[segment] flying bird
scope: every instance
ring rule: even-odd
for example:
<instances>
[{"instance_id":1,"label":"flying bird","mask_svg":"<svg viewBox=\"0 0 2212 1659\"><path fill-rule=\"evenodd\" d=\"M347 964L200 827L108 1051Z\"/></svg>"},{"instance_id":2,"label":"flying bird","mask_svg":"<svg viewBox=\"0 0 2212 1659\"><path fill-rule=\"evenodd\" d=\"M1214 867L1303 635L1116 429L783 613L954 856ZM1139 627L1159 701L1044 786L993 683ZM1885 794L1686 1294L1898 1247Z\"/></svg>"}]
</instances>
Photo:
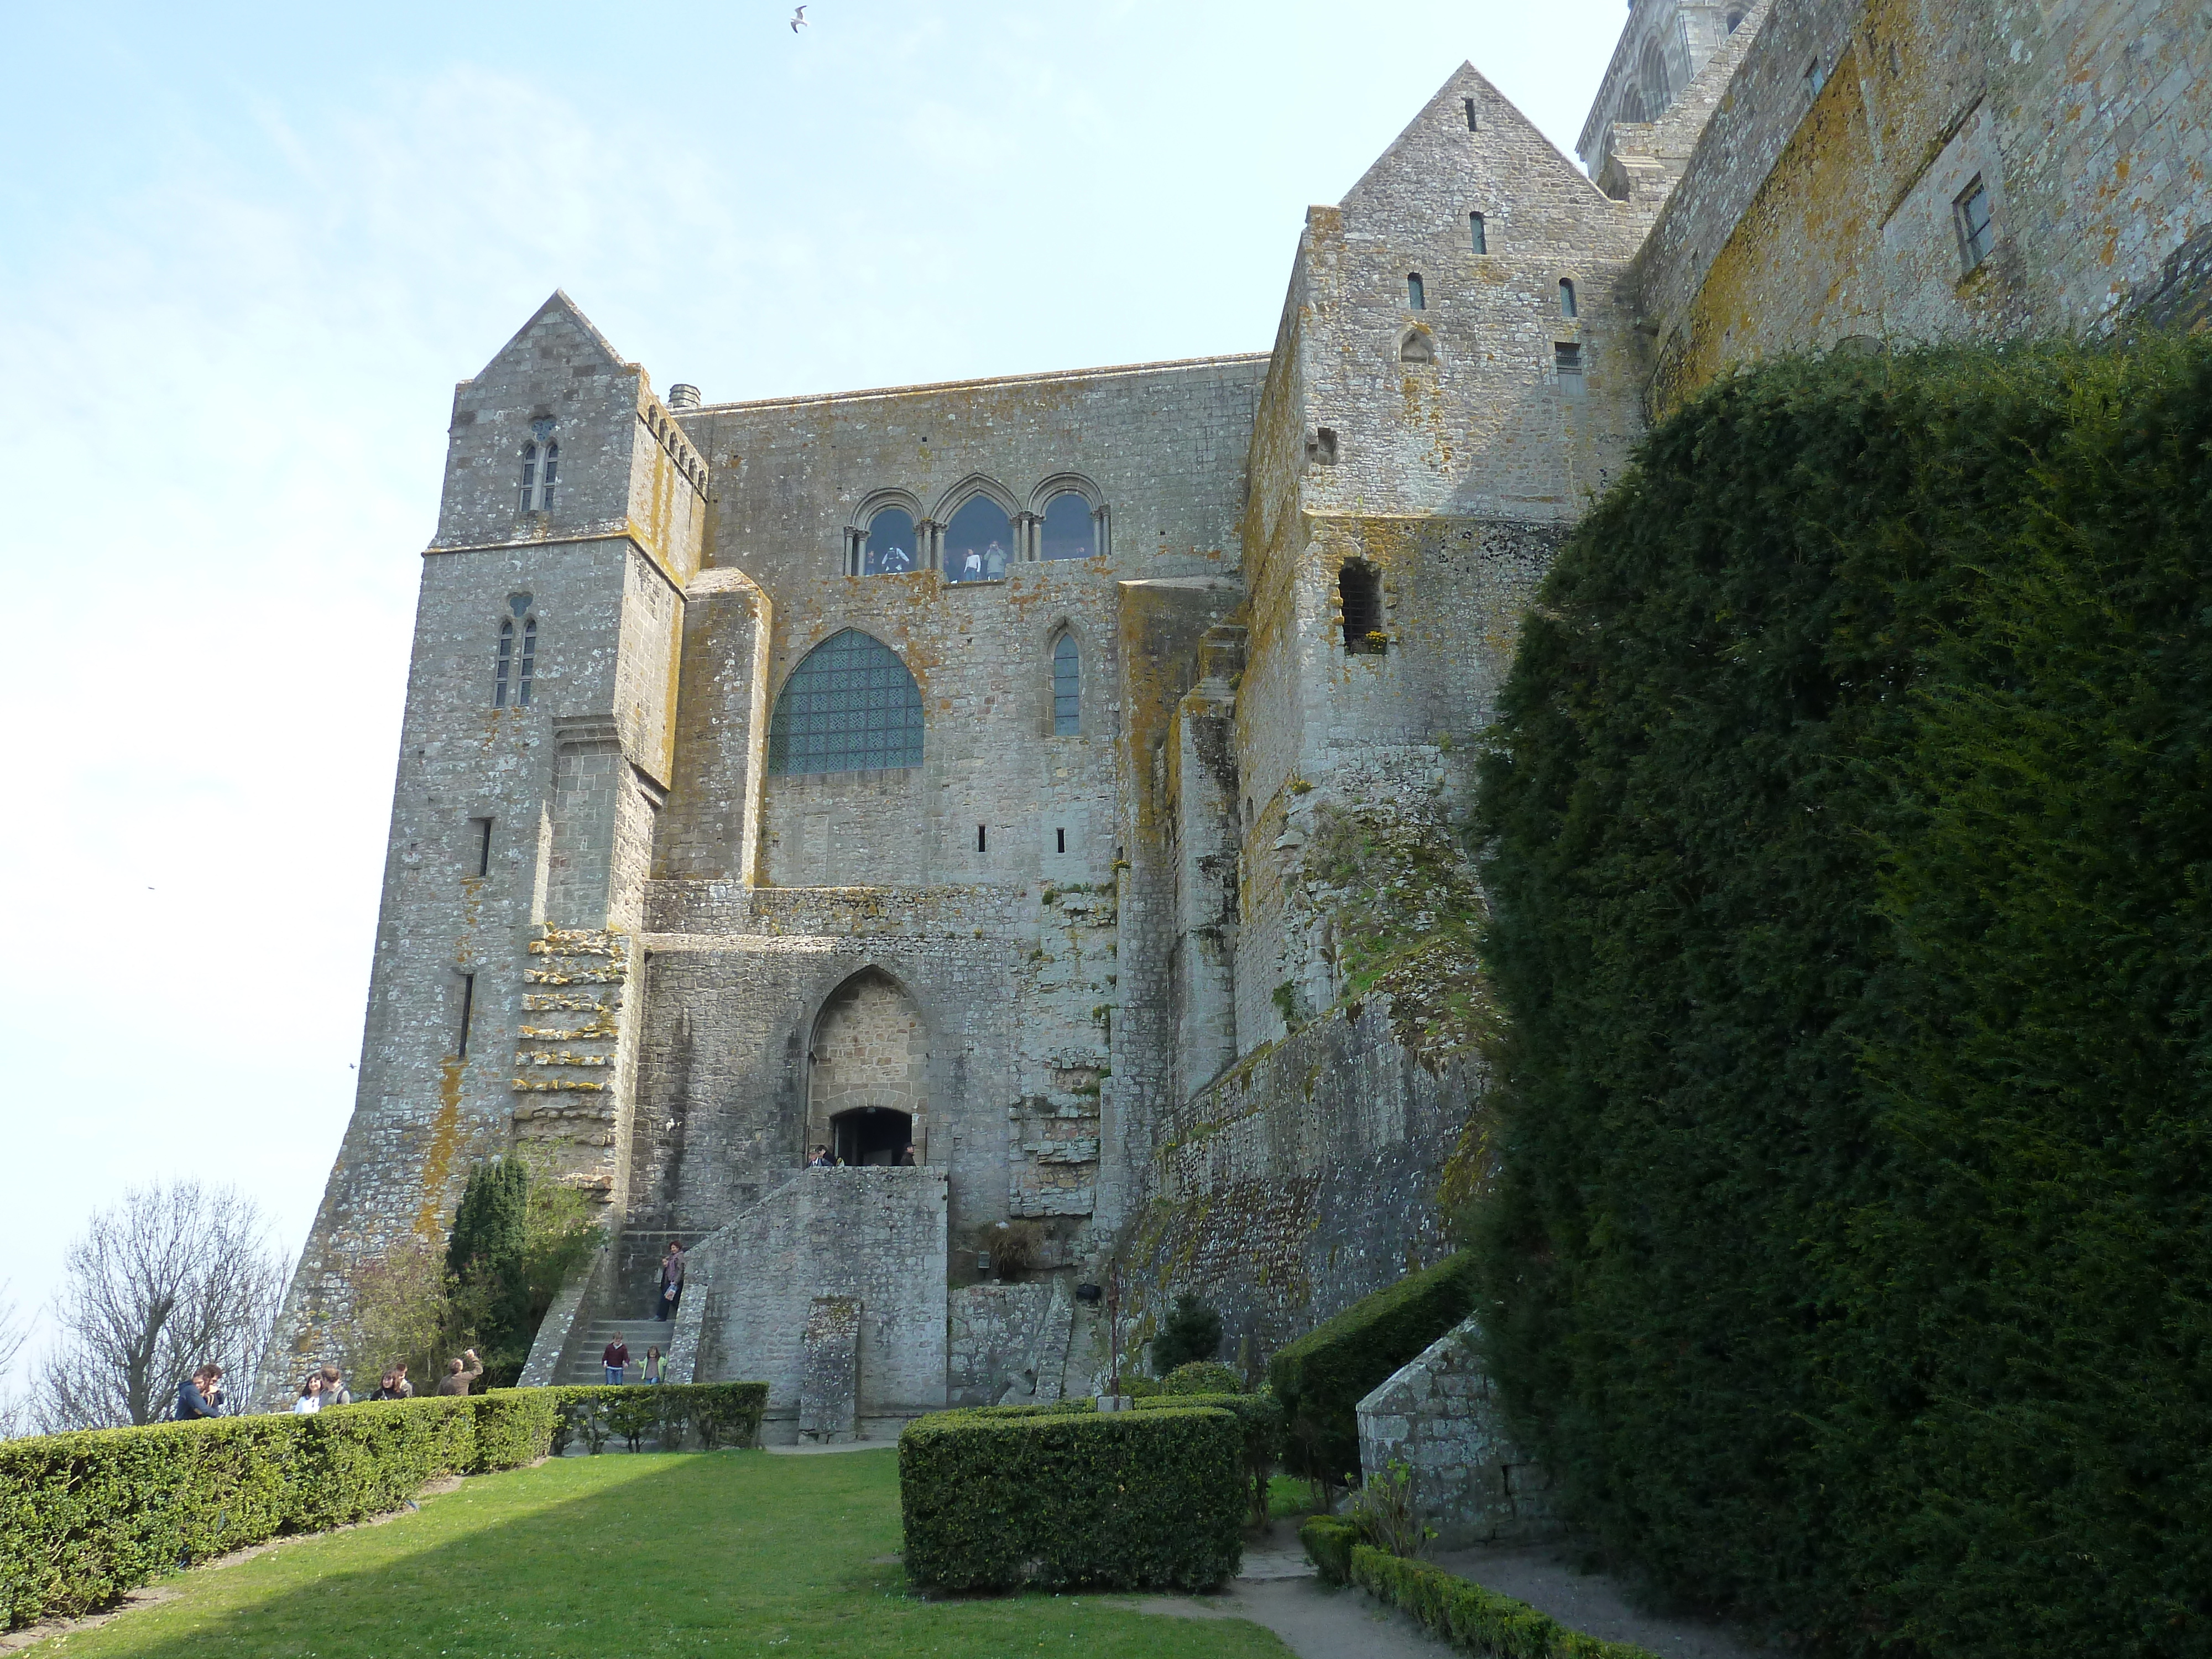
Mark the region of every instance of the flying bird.
<instances>
[{"instance_id":1,"label":"flying bird","mask_svg":"<svg viewBox=\"0 0 2212 1659\"><path fill-rule=\"evenodd\" d=\"M807 8L806 4L801 4L797 7L789 26L794 33L803 27L808 26L804 14Z\"/></svg>"}]
</instances>

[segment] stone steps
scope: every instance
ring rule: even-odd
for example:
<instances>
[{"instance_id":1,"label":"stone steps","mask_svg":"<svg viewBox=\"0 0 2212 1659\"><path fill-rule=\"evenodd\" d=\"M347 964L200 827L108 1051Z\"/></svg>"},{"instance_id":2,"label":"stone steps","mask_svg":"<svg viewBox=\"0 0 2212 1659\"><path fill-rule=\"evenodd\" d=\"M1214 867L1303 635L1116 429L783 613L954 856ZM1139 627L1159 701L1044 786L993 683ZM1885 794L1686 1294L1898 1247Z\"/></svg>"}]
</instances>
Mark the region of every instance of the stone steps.
<instances>
[{"instance_id":1,"label":"stone steps","mask_svg":"<svg viewBox=\"0 0 2212 1659\"><path fill-rule=\"evenodd\" d=\"M639 1382L647 1346L659 1346L665 1356L672 1337L673 1322L646 1319L598 1319L590 1323L564 1382L573 1385L600 1384L605 1381L601 1355L608 1343L619 1334L630 1349L630 1367L626 1381Z\"/></svg>"}]
</instances>

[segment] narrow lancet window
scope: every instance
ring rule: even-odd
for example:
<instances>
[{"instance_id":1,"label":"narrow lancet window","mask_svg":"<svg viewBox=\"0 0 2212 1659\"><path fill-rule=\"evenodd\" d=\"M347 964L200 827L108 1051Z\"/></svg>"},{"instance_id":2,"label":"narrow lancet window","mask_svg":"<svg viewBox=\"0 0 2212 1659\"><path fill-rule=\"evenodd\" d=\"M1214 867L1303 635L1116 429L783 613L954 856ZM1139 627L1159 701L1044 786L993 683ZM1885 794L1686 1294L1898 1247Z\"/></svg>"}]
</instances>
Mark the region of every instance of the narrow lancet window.
<instances>
[{"instance_id":1,"label":"narrow lancet window","mask_svg":"<svg viewBox=\"0 0 2212 1659\"><path fill-rule=\"evenodd\" d=\"M532 701L538 625L533 616L524 623L518 666L515 704L517 708L528 706Z\"/></svg>"},{"instance_id":2,"label":"narrow lancet window","mask_svg":"<svg viewBox=\"0 0 2212 1659\"><path fill-rule=\"evenodd\" d=\"M514 624L510 621L502 623L500 631L497 655L495 694L495 708L507 707L514 642Z\"/></svg>"},{"instance_id":3,"label":"narrow lancet window","mask_svg":"<svg viewBox=\"0 0 2212 1659\"><path fill-rule=\"evenodd\" d=\"M1577 302L1574 285L1571 280L1564 278L1559 281L1559 289L1560 310L1563 317L1571 319L1577 316Z\"/></svg>"},{"instance_id":4,"label":"narrow lancet window","mask_svg":"<svg viewBox=\"0 0 2212 1659\"><path fill-rule=\"evenodd\" d=\"M1482 256L1487 253L1485 216L1479 212L1469 214L1472 252Z\"/></svg>"},{"instance_id":5,"label":"narrow lancet window","mask_svg":"<svg viewBox=\"0 0 2212 1659\"><path fill-rule=\"evenodd\" d=\"M1418 310L1425 308L1425 289L1423 280L1419 273L1409 273L1407 279L1407 303L1409 308Z\"/></svg>"},{"instance_id":6,"label":"narrow lancet window","mask_svg":"<svg viewBox=\"0 0 2212 1659\"><path fill-rule=\"evenodd\" d=\"M456 1042L455 1058L465 1060L468 1056L468 1045L472 1014L474 974L461 975L461 989L459 1026Z\"/></svg>"},{"instance_id":7,"label":"narrow lancet window","mask_svg":"<svg viewBox=\"0 0 2212 1659\"><path fill-rule=\"evenodd\" d=\"M523 445L519 512L551 511L557 471L558 444L549 440L542 444L533 441Z\"/></svg>"},{"instance_id":8,"label":"narrow lancet window","mask_svg":"<svg viewBox=\"0 0 2212 1659\"><path fill-rule=\"evenodd\" d=\"M1479 130L1479 123L1475 100L1471 97L1462 100L1468 131L1474 131Z\"/></svg>"},{"instance_id":9,"label":"narrow lancet window","mask_svg":"<svg viewBox=\"0 0 2212 1659\"><path fill-rule=\"evenodd\" d=\"M1965 269L1968 273L1978 268L1986 257L1993 240L1993 220L1989 195L1983 179L1977 177L1958 199L1955 209Z\"/></svg>"},{"instance_id":10,"label":"narrow lancet window","mask_svg":"<svg viewBox=\"0 0 2212 1659\"><path fill-rule=\"evenodd\" d=\"M1054 705L1054 732L1055 736L1079 735L1080 731L1079 654L1072 635L1063 631L1054 642L1052 656Z\"/></svg>"}]
</instances>

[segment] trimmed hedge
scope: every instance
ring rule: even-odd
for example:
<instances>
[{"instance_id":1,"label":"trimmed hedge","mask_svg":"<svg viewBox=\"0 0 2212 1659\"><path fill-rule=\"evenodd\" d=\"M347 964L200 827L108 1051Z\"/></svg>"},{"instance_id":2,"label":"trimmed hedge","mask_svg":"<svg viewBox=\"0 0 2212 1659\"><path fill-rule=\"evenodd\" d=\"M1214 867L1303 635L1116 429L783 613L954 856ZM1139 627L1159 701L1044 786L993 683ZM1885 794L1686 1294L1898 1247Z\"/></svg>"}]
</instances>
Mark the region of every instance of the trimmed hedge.
<instances>
[{"instance_id":1,"label":"trimmed hedge","mask_svg":"<svg viewBox=\"0 0 2212 1659\"><path fill-rule=\"evenodd\" d=\"M2053 344L1777 362L1724 381L1650 435L1633 470L1577 529L1528 610L1478 793L1491 911L1485 962L1505 1017L1492 1054L1498 1174L1481 1243L1491 1362L1571 1513L1673 1597L1735 1607L1844 1654L2160 1656L2212 1653L2212 337L2107 349Z\"/></svg>"},{"instance_id":2,"label":"trimmed hedge","mask_svg":"<svg viewBox=\"0 0 2212 1659\"><path fill-rule=\"evenodd\" d=\"M284 1534L328 1529L402 1507L428 1481L443 1474L480 1473L528 1463L546 1454L555 1421L552 1402L512 1391L479 1396L358 1404L311 1415L264 1414L27 1438L0 1443L0 1604L9 1628L95 1609L161 1574Z\"/></svg>"},{"instance_id":3,"label":"trimmed hedge","mask_svg":"<svg viewBox=\"0 0 2212 1659\"><path fill-rule=\"evenodd\" d=\"M941 1590L1010 1589L1028 1583L1053 1587L1207 1589L1233 1576L1241 1564L1245 1428L1231 1412L1179 1402L1156 1409L1101 1414L1081 1407L1014 1416L986 1411L940 1413L908 1425L898 1445L906 1571L915 1583Z\"/></svg>"},{"instance_id":4,"label":"trimmed hedge","mask_svg":"<svg viewBox=\"0 0 2212 1659\"><path fill-rule=\"evenodd\" d=\"M1159 1395L1132 1401L1132 1410L1141 1412L1194 1406L1227 1410L1238 1418L1242 1426L1244 1469L1250 1487L1251 1520L1257 1525L1267 1522L1269 1481L1283 1449L1284 1412L1271 1389L1255 1394L1237 1393Z\"/></svg>"},{"instance_id":5,"label":"trimmed hedge","mask_svg":"<svg viewBox=\"0 0 2212 1659\"><path fill-rule=\"evenodd\" d=\"M1657 1659L1650 1650L1635 1644L1607 1641L1568 1628L1536 1608L1421 1561L1393 1556L1364 1543L1358 1526L1335 1517L1315 1516L1301 1527L1299 1537L1322 1577L1332 1583L1357 1585L1413 1614L1432 1633L1471 1654L1503 1659Z\"/></svg>"},{"instance_id":6,"label":"trimmed hedge","mask_svg":"<svg viewBox=\"0 0 2212 1659\"><path fill-rule=\"evenodd\" d=\"M1462 1252L1362 1299L1277 1352L1269 1364L1269 1381L1282 1406L1286 1425L1285 1465L1292 1473L1334 1482L1356 1481L1359 1462L1356 1407L1358 1401L1473 1311L1476 1292L1474 1259Z\"/></svg>"},{"instance_id":7,"label":"trimmed hedge","mask_svg":"<svg viewBox=\"0 0 2212 1659\"><path fill-rule=\"evenodd\" d=\"M1214 1360L1197 1360L1175 1367L1160 1379L1160 1393L1166 1395L1236 1395L1244 1392L1244 1379L1234 1367Z\"/></svg>"},{"instance_id":8,"label":"trimmed hedge","mask_svg":"<svg viewBox=\"0 0 2212 1659\"><path fill-rule=\"evenodd\" d=\"M554 1455L562 1455L572 1442L580 1441L596 1455L611 1438L623 1437L635 1452L647 1437L672 1450L695 1432L704 1449L757 1447L769 1395L768 1383L738 1382L700 1384L644 1384L559 1386L528 1390L548 1397L559 1413L550 1446Z\"/></svg>"}]
</instances>

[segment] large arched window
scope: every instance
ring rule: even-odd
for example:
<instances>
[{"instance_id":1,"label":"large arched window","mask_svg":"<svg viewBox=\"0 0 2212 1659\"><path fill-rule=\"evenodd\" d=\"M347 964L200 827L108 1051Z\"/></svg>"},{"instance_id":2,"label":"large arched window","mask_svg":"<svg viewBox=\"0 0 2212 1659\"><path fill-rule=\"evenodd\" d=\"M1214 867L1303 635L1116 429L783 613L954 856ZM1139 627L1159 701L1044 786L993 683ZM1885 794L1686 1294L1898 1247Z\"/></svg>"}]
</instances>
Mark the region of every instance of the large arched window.
<instances>
[{"instance_id":1,"label":"large arched window","mask_svg":"<svg viewBox=\"0 0 2212 1659\"><path fill-rule=\"evenodd\" d=\"M1053 496L1045 507L1041 527L1040 556L1044 560L1082 559L1092 556L1097 551L1096 519L1088 500L1077 490L1065 490Z\"/></svg>"},{"instance_id":2,"label":"large arched window","mask_svg":"<svg viewBox=\"0 0 2212 1659\"><path fill-rule=\"evenodd\" d=\"M902 507L886 507L878 511L871 520L861 544L858 574L903 574L917 567L915 527L912 515Z\"/></svg>"},{"instance_id":3,"label":"large arched window","mask_svg":"<svg viewBox=\"0 0 2212 1659\"><path fill-rule=\"evenodd\" d=\"M969 500L954 514L945 527L943 538L944 568L948 579L955 582L1005 579L1013 543L1011 521L1006 512L992 497L979 495Z\"/></svg>"},{"instance_id":4,"label":"large arched window","mask_svg":"<svg viewBox=\"0 0 2212 1659\"><path fill-rule=\"evenodd\" d=\"M1054 735L1080 735L1080 664L1079 649L1071 634L1064 629L1058 635L1052 649L1054 708Z\"/></svg>"},{"instance_id":5,"label":"large arched window","mask_svg":"<svg viewBox=\"0 0 2212 1659\"><path fill-rule=\"evenodd\" d=\"M918 685L899 657L876 638L848 628L816 647L787 679L776 702L769 734L769 771L775 775L919 766L922 757L923 711Z\"/></svg>"}]
</instances>

